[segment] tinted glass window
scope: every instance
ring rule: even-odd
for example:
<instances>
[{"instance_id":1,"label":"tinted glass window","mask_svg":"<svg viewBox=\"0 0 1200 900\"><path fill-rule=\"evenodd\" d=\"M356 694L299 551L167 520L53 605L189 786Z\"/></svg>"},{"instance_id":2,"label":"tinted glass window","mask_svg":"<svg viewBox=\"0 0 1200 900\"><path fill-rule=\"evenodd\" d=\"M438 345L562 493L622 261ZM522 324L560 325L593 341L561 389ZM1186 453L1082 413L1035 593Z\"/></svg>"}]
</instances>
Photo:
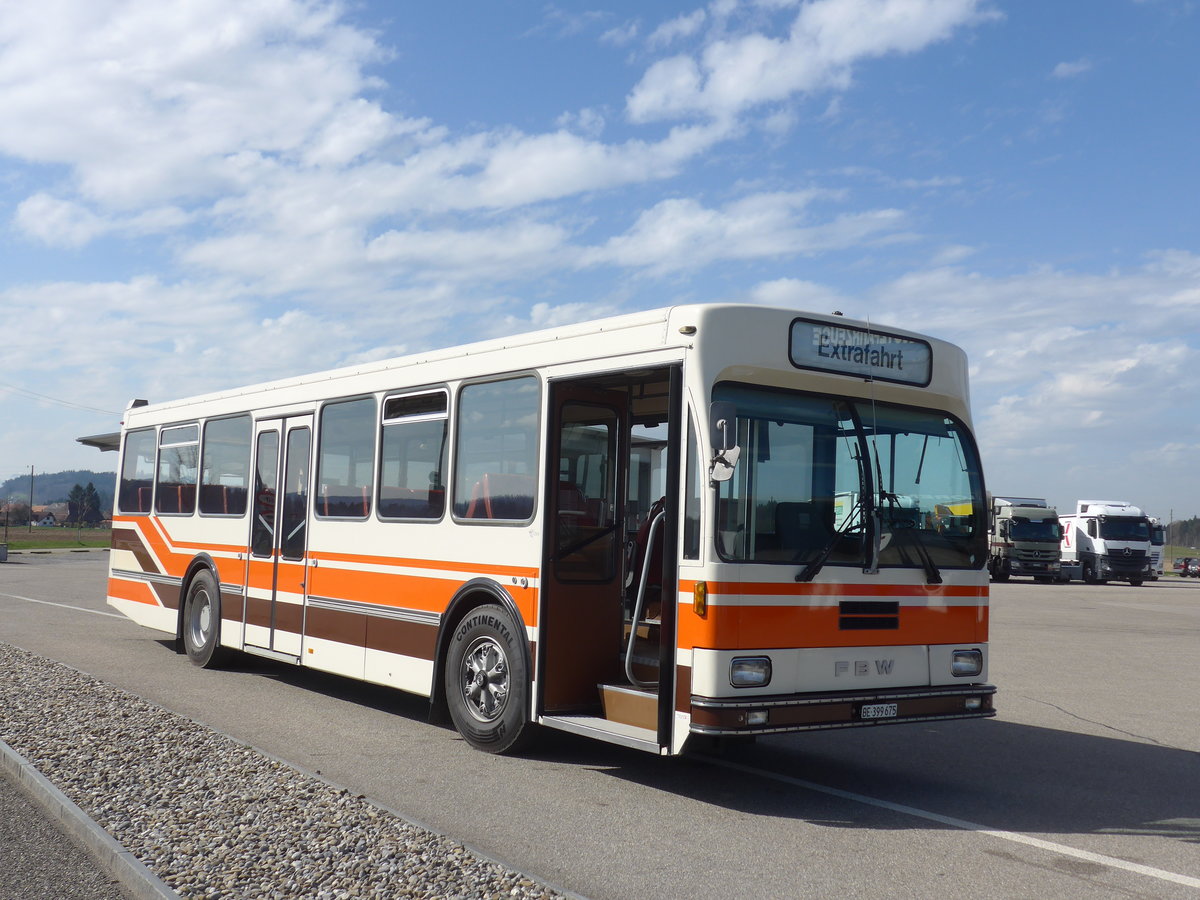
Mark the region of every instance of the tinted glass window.
<instances>
[{"instance_id":1,"label":"tinted glass window","mask_svg":"<svg viewBox=\"0 0 1200 900\"><path fill-rule=\"evenodd\" d=\"M303 558L306 540L307 504L309 476L310 431L307 427L290 429L287 436L286 459L283 489L283 504L281 522L281 556L286 559L298 559Z\"/></svg>"},{"instance_id":2,"label":"tinted glass window","mask_svg":"<svg viewBox=\"0 0 1200 900\"><path fill-rule=\"evenodd\" d=\"M380 470L379 513L381 517L434 519L442 517L445 507L445 486L448 430L447 395L443 390L429 393L391 398L385 401Z\"/></svg>"},{"instance_id":3,"label":"tinted glass window","mask_svg":"<svg viewBox=\"0 0 1200 900\"><path fill-rule=\"evenodd\" d=\"M241 516L247 509L251 436L250 420L247 415L234 418L211 421L205 424L200 483L200 510L203 514Z\"/></svg>"},{"instance_id":4,"label":"tinted glass window","mask_svg":"<svg viewBox=\"0 0 1200 900\"><path fill-rule=\"evenodd\" d=\"M199 455L199 430L196 424L162 429L161 434L156 483L155 510L162 514L190 514L195 510Z\"/></svg>"},{"instance_id":5,"label":"tinted glass window","mask_svg":"<svg viewBox=\"0 0 1200 900\"><path fill-rule=\"evenodd\" d=\"M318 480L319 489L316 498L316 512L319 517L365 518L370 514L373 488L376 406L374 397L328 404L322 409L320 423Z\"/></svg>"},{"instance_id":6,"label":"tinted glass window","mask_svg":"<svg viewBox=\"0 0 1200 900\"><path fill-rule=\"evenodd\" d=\"M258 434L254 497L254 514L251 531L251 553L256 556L272 556L274 546L279 446L279 431L265 431Z\"/></svg>"},{"instance_id":7,"label":"tinted glass window","mask_svg":"<svg viewBox=\"0 0 1200 900\"><path fill-rule=\"evenodd\" d=\"M539 384L532 376L503 381L469 385L463 388L459 398L454 489L454 514L467 519L526 520L532 516L535 502L538 444Z\"/></svg>"},{"instance_id":8,"label":"tinted glass window","mask_svg":"<svg viewBox=\"0 0 1200 900\"><path fill-rule=\"evenodd\" d=\"M156 444L154 429L129 432L125 438L125 445L119 489L118 508L122 513L150 513Z\"/></svg>"}]
</instances>

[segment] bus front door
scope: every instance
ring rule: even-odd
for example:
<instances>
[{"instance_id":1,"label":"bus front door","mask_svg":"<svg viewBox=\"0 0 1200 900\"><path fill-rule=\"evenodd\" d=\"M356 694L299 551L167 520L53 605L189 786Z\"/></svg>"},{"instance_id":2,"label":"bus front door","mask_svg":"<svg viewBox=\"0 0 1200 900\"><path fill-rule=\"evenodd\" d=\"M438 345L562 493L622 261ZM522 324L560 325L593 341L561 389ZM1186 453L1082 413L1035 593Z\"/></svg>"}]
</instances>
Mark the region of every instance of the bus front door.
<instances>
[{"instance_id":1,"label":"bus front door","mask_svg":"<svg viewBox=\"0 0 1200 900\"><path fill-rule=\"evenodd\" d=\"M622 631L622 561L625 475L621 460L629 413L627 395L622 391L604 390L575 383L555 384L551 399L551 470L548 474L546 562L543 567L543 671L539 679L543 692L543 709L548 712L588 712L600 708L599 684L619 678Z\"/></svg>"},{"instance_id":2,"label":"bus front door","mask_svg":"<svg viewBox=\"0 0 1200 900\"><path fill-rule=\"evenodd\" d=\"M308 500L310 490L313 416L303 415L259 422L256 427L255 448L255 475L244 620L246 648L300 658L307 570L306 559Z\"/></svg>"}]
</instances>

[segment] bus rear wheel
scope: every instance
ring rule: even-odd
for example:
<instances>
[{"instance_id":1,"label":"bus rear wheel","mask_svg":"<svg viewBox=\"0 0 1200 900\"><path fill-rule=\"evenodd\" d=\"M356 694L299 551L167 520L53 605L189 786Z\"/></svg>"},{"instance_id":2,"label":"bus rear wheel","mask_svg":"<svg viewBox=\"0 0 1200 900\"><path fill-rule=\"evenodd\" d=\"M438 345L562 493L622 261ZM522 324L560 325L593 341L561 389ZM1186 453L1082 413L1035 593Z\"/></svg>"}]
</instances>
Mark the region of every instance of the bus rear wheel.
<instances>
[{"instance_id":1,"label":"bus rear wheel","mask_svg":"<svg viewBox=\"0 0 1200 900\"><path fill-rule=\"evenodd\" d=\"M193 577L185 599L182 626L184 647L192 663L203 668L216 668L223 664L228 656L228 651L220 646L220 594L216 580L208 570L202 570Z\"/></svg>"},{"instance_id":2,"label":"bus rear wheel","mask_svg":"<svg viewBox=\"0 0 1200 900\"><path fill-rule=\"evenodd\" d=\"M518 628L507 611L499 605L490 604L473 609L457 626L448 649L444 673L445 694L451 719L460 735L475 748L492 753L512 752L527 744L531 727L527 718L529 683L522 644L525 630Z\"/></svg>"}]
</instances>

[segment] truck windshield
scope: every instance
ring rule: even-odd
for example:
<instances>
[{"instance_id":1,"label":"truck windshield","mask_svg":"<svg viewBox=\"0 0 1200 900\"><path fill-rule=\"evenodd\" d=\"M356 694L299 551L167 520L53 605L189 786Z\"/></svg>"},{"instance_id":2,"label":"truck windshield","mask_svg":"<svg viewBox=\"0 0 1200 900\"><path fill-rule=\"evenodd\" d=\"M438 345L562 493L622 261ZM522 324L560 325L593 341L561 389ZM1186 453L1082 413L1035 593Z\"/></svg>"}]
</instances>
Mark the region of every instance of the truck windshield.
<instances>
[{"instance_id":1,"label":"truck windshield","mask_svg":"<svg viewBox=\"0 0 1200 900\"><path fill-rule=\"evenodd\" d=\"M1100 519L1100 537L1106 540L1135 542L1150 541L1150 527L1148 521L1144 518L1107 516Z\"/></svg>"},{"instance_id":2,"label":"truck windshield","mask_svg":"<svg viewBox=\"0 0 1200 900\"><path fill-rule=\"evenodd\" d=\"M1009 537L1014 541L1059 543L1061 539L1061 528L1058 522L1041 520L1036 521L1020 518L1013 518Z\"/></svg>"},{"instance_id":3,"label":"truck windshield","mask_svg":"<svg viewBox=\"0 0 1200 900\"><path fill-rule=\"evenodd\" d=\"M878 565L923 568L929 573L942 568L978 568L986 559L986 526L980 469L973 442L965 427L944 413L723 383L714 389L713 399L733 402L737 409L737 442L742 452L732 479L719 484L716 531L719 555L730 561L764 563L871 566L875 546L879 547Z\"/></svg>"}]
</instances>

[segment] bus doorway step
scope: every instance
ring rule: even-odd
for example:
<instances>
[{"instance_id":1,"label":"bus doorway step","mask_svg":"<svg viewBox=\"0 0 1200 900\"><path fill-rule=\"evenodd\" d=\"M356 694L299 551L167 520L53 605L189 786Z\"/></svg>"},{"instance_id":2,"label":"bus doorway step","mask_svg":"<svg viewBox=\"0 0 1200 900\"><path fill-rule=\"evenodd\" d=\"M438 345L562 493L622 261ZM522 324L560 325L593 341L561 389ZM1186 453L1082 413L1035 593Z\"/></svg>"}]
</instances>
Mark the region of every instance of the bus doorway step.
<instances>
[{"instance_id":1,"label":"bus doorway step","mask_svg":"<svg viewBox=\"0 0 1200 900\"><path fill-rule=\"evenodd\" d=\"M608 720L641 728L653 730L657 728L658 710L658 691L638 688L627 685L600 684L600 688L604 718Z\"/></svg>"}]
</instances>

